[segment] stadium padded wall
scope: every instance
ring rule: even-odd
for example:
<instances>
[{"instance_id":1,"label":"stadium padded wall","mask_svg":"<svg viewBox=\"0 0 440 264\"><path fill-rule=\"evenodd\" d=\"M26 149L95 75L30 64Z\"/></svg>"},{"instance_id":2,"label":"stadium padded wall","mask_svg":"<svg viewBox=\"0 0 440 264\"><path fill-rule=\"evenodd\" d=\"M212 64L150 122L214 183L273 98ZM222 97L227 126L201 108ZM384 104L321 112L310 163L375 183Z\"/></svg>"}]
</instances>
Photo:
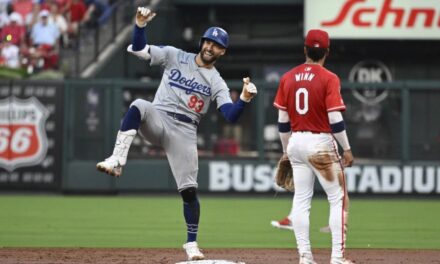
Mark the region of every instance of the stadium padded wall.
<instances>
[{"instance_id":1,"label":"stadium padded wall","mask_svg":"<svg viewBox=\"0 0 440 264\"><path fill-rule=\"evenodd\" d=\"M175 191L176 187L170 168L162 150L147 144L137 137L130 150L129 159L121 177L117 179L98 172L95 167L97 163L110 155L121 120L131 101L137 98L152 100L159 81L141 82L134 80L67 80L63 82L32 81L22 82L4 82L0 84L0 143L0 191L40 190L58 192L152 192ZM410 81L375 84L368 86L351 84L344 81L342 91L345 103L350 106L345 115L348 131L356 161L355 166L346 170L348 190L353 193L438 195L440 191L440 164L437 159L440 154L439 134L440 129L437 119L440 110L438 106L440 81ZM276 128L276 111L272 106L277 84L254 80L261 92L247 109L237 125L228 127L213 106L199 125L199 187L202 192L271 193L278 191L272 181L276 161L280 155L280 146ZM354 94L365 89L387 90L388 97L378 104L379 108L362 112L362 104ZM355 118L373 113L379 110L386 114L374 121ZM380 144L369 144L366 131L374 137L388 139ZM226 80L231 87L240 87L240 80ZM38 146L38 141L43 148L39 152L37 147L25 152L25 147ZM5 130L12 132L14 141L5 136ZM18 159L20 153L26 153L27 159ZM26 115L40 117L26 119ZM17 121L23 116L22 122Z\"/></svg>"}]
</instances>

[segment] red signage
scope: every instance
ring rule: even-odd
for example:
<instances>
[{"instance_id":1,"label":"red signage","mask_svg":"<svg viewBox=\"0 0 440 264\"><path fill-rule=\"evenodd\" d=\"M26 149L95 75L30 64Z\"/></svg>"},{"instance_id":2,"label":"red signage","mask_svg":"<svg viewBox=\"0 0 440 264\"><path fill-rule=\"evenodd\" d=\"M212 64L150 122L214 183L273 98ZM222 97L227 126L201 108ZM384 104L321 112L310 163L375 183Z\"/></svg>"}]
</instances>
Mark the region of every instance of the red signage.
<instances>
[{"instance_id":1,"label":"red signage","mask_svg":"<svg viewBox=\"0 0 440 264\"><path fill-rule=\"evenodd\" d=\"M47 118L49 114L47 109L34 97L22 100L15 97L10 97L0 101L0 167L10 171L20 167L30 166L38 164L45 158L48 146L46 132L44 126Z\"/></svg>"},{"instance_id":2,"label":"red signage","mask_svg":"<svg viewBox=\"0 0 440 264\"><path fill-rule=\"evenodd\" d=\"M403 39L440 39L440 2L436 0L338 0L326 1L306 0L305 5L305 32L313 28L320 28L328 31L332 38L361 38L384 39L396 38Z\"/></svg>"}]
</instances>

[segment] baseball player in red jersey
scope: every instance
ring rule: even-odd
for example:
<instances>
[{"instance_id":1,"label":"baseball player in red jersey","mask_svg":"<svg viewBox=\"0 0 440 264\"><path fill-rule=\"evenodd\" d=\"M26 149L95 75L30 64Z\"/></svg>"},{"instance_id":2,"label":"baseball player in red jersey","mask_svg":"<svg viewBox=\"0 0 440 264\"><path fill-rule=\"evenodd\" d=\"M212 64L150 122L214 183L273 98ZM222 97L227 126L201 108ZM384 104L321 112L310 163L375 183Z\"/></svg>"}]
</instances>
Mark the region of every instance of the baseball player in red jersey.
<instances>
[{"instance_id":1,"label":"baseball player in red jersey","mask_svg":"<svg viewBox=\"0 0 440 264\"><path fill-rule=\"evenodd\" d=\"M279 109L278 125L284 153L290 160L293 170L295 190L293 201L291 219L300 257L300 264L314 264L309 235L309 217L314 187L315 176L317 177L327 195L330 206L329 224L332 235L332 243L331 264L349 264L354 263L344 257L347 209L346 194L343 167L352 166L353 158L346 133L345 124L341 112L346 109L340 93L340 81L337 75L322 67L329 53L330 40L327 32L315 29L309 31L306 37L304 51L306 58L306 62L292 69L283 75L280 82L274 103L275 107ZM339 157L336 140L343 149L343 158Z\"/></svg>"}]
</instances>

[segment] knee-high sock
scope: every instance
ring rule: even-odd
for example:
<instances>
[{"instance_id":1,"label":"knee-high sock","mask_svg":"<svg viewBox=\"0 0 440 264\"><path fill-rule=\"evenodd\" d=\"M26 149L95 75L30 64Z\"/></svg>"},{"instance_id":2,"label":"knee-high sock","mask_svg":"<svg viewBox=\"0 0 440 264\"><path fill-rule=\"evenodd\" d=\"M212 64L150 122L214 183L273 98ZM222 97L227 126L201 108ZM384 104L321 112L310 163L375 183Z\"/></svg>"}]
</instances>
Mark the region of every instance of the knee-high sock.
<instances>
[{"instance_id":1,"label":"knee-high sock","mask_svg":"<svg viewBox=\"0 0 440 264\"><path fill-rule=\"evenodd\" d=\"M139 110L136 106L132 106L127 112L123 119L120 129L122 131L127 131L133 129L138 130L140 125L141 119L141 115Z\"/></svg>"},{"instance_id":2,"label":"knee-high sock","mask_svg":"<svg viewBox=\"0 0 440 264\"><path fill-rule=\"evenodd\" d=\"M199 220L200 216L200 205L198 199L196 199L191 202L184 202L184 215L187 226L187 242L192 242L197 240L197 236Z\"/></svg>"}]
</instances>

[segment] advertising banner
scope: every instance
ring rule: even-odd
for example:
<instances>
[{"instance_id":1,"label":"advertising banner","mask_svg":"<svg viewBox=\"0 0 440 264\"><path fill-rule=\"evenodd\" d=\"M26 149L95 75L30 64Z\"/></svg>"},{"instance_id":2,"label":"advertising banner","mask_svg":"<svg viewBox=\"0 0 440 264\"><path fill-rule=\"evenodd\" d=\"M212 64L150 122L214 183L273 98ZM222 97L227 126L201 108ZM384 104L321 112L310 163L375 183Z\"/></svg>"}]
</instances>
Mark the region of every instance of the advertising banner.
<instances>
[{"instance_id":1,"label":"advertising banner","mask_svg":"<svg viewBox=\"0 0 440 264\"><path fill-rule=\"evenodd\" d=\"M17 190L21 189L44 190L57 189L60 183L61 167L62 119L63 115L62 100L62 88L60 83L40 83L24 82L8 83L0 83L0 190Z\"/></svg>"},{"instance_id":2,"label":"advertising banner","mask_svg":"<svg viewBox=\"0 0 440 264\"><path fill-rule=\"evenodd\" d=\"M440 39L440 4L438 0L334 0L330 1L324 0L306 0L304 9L305 25L304 31L305 35L308 30L316 28L326 30L333 39L339 38L340 39Z\"/></svg>"},{"instance_id":3,"label":"advertising banner","mask_svg":"<svg viewBox=\"0 0 440 264\"><path fill-rule=\"evenodd\" d=\"M440 194L440 166L392 165L357 165L346 169L345 170L347 191L350 193L365 194L411 194L415 195L422 194ZM208 190L211 192L267 192L280 191L280 188L275 185L273 180L276 168L274 164L248 163L235 163L227 161L213 161L208 163L209 169L209 179ZM314 184L320 189L317 179Z\"/></svg>"}]
</instances>

